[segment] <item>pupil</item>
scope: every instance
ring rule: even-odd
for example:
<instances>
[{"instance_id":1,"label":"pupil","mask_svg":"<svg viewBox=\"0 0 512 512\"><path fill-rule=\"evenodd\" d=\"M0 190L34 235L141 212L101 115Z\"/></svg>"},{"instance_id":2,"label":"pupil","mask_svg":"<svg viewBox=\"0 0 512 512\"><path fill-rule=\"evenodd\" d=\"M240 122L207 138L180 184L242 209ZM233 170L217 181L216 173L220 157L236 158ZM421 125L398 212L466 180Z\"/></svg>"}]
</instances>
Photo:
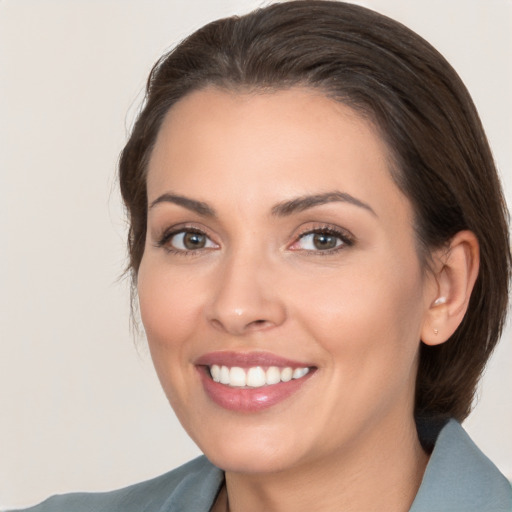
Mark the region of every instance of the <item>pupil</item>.
<instances>
[{"instance_id":1,"label":"pupil","mask_svg":"<svg viewBox=\"0 0 512 512\"><path fill-rule=\"evenodd\" d=\"M187 249L193 250L205 247L206 240L204 235L197 233L189 232L185 234L183 241L184 245Z\"/></svg>"},{"instance_id":2,"label":"pupil","mask_svg":"<svg viewBox=\"0 0 512 512\"><path fill-rule=\"evenodd\" d=\"M315 247L318 249L331 249L336 247L337 240L335 236L324 234L315 234L313 239Z\"/></svg>"}]
</instances>

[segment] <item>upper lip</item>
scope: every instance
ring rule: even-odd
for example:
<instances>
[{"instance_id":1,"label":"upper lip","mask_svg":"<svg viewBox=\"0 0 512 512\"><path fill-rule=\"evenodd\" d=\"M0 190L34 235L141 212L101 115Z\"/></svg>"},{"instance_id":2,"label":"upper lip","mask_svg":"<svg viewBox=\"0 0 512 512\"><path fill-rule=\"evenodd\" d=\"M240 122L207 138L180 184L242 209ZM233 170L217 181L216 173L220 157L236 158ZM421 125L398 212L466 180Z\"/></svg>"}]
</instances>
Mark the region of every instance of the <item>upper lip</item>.
<instances>
[{"instance_id":1,"label":"upper lip","mask_svg":"<svg viewBox=\"0 0 512 512\"><path fill-rule=\"evenodd\" d=\"M232 366L243 367L250 367L261 366L268 367L272 366L298 368L311 367L312 365L307 363L296 361L266 352L246 352L224 351L218 351L205 354L196 359L194 363L199 366L211 366L215 364L221 366L234 367Z\"/></svg>"}]
</instances>

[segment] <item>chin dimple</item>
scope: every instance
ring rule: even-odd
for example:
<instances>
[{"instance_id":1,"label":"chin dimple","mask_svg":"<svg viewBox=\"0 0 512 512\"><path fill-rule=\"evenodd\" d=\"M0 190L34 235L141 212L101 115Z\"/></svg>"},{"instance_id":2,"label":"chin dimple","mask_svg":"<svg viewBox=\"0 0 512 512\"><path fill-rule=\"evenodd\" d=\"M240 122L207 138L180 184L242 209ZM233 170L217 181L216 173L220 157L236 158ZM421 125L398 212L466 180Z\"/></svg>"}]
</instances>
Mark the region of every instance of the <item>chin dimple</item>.
<instances>
[{"instance_id":1,"label":"chin dimple","mask_svg":"<svg viewBox=\"0 0 512 512\"><path fill-rule=\"evenodd\" d=\"M287 382L293 379L298 379L305 376L311 370L307 367L297 368L272 366L265 370L259 366L247 368L213 365L208 367L212 378L216 382L232 387L244 387L255 388L277 384L281 382Z\"/></svg>"}]
</instances>

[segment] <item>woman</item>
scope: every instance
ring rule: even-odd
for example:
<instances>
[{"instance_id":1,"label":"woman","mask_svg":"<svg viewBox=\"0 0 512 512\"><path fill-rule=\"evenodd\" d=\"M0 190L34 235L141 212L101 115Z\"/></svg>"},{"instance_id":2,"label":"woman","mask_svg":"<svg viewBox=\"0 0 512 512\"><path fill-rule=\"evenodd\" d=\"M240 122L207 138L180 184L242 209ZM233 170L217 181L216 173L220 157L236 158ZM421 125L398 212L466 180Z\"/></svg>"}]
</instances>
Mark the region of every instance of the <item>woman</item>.
<instances>
[{"instance_id":1,"label":"woman","mask_svg":"<svg viewBox=\"0 0 512 512\"><path fill-rule=\"evenodd\" d=\"M51 499L32 510L195 510L199 511L306 510L511 510L511 486L465 434L459 424L468 415L478 379L502 329L507 302L510 258L506 210L488 145L471 99L456 73L431 46L403 26L362 7L329 1L299 1L271 6L243 17L216 21L195 33L159 61L149 78L147 100L120 159L120 185L131 223L129 237L130 265L152 357L162 386L181 423L206 456L159 478L112 493L71 495Z\"/></svg>"}]
</instances>

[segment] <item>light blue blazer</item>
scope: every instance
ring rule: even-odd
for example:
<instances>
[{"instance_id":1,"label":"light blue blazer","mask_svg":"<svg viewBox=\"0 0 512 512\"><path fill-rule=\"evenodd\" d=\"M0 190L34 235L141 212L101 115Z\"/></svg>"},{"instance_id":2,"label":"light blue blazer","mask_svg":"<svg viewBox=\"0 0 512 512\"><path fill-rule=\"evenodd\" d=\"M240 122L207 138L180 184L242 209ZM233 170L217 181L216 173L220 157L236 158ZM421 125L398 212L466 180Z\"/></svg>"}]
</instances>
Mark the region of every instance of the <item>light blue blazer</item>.
<instances>
[{"instance_id":1,"label":"light blue blazer","mask_svg":"<svg viewBox=\"0 0 512 512\"><path fill-rule=\"evenodd\" d=\"M476 446L458 423L452 419L442 429L438 436L419 490L409 512L512 512L512 488L510 484L494 465ZM159 477L115 491L100 493L78 493L55 496L36 506L25 510L25 512L209 512L224 481L224 474L203 456Z\"/></svg>"}]
</instances>

